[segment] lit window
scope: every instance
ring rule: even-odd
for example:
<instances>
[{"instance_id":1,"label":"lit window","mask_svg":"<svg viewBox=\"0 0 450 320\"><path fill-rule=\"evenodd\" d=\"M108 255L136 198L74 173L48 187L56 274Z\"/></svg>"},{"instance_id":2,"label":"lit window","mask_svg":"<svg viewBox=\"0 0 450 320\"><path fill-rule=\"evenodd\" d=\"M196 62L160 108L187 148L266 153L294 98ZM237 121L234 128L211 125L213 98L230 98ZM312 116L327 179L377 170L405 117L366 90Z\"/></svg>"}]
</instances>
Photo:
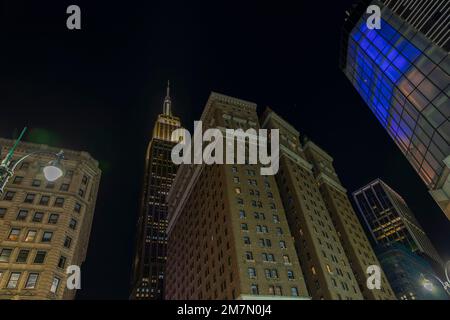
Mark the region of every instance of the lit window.
<instances>
[{"instance_id":1,"label":"lit window","mask_svg":"<svg viewBox=\"0 0 450 320\"><path fill-rule=\"evenodd\" d=\"M10 257L12 252L12 249L11 249L3 248L5 249L0 249L0 262L9 262Z\"/></svg>"},{"instance_id":2,"label":"lit window","mask_svg":"<svg viewBox=\"0 0 450 320\"><path fill-rule=\"evenodd\" d=\"M18 241L18 240L20 233L20 229L16 228L12 228L8 237L8 240L13 241Z\"/></svg>"},{"instance_id":3,"label":"lit window","mask_svg":"<svg viewBox=\"0 0 450 320\"><path fill-rule=\"evenodd\" d=\"M60 279L58 277L54 277L52 283L50 290L50 292L56 294L57 291L60 283Z\"/></svg>"},{"instance_id":4,"label":"lit window","mask_svg":"<svg viewBox=\"0 0 450 320\"><path fill-rule=\"evenodd\" d=\"M39 275L38 273L30 273L28 276L27 283L26 281L25 289L35 289Z\"/></svg>"},{"instance_id":5,"label":"lit window","mask_svg":"<svg viewBox=\"0 0 450 320\"><path fill-rule=\"evenodd\" d=\"M37 231L35 230L29 230L27 233L25 240L25 242L34 242L34 241L36 237Z\"/></svg>"},{"instance_id":6,"label":"lit window","mask_svg":"<svg viewBox=\"0 0 450 320\"><path fill-rule=\"evenodd\" d=\"M17 288L17 287L21 274L20 272L12 272L10 276L9 280L7 284L7 289L13 289Z\"/></svg>"}]
</instances>

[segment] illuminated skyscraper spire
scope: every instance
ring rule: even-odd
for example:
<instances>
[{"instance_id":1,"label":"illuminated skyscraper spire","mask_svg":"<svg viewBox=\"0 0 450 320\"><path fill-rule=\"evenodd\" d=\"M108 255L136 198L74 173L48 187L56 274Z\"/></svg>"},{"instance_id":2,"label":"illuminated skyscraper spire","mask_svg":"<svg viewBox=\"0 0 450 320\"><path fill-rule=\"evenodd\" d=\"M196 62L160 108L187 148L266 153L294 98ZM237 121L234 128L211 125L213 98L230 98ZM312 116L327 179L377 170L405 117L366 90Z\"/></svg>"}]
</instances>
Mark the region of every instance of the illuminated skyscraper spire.
<instances>
[{"instance_id":1,"label":"illuminated skyscraper spire","mask_svg":"<svg viewBox=\"0 0 450 320\"><path fill-rule=\"evenodd\" d=\"M164 100L163 110L163 114L166 115L171 116L171 106L170 89L170 82L169 79L167 83L166 96Z\"/></svg>"}]
</instances>

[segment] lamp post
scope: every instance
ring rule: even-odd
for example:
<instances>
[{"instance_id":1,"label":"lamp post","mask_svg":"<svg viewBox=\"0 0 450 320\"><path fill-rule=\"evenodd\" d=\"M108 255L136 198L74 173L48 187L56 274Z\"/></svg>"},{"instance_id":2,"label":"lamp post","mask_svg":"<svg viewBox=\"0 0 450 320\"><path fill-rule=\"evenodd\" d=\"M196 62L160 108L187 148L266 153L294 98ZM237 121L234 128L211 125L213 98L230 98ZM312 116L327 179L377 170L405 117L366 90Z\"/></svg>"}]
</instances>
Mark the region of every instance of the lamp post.
<instances>
[{"instance_id":1,"label":"lamp post","mask_svg":"<svg viewBox=\"0 0 450 320\"><path fill-rule=\"evenodd\" d=\"M447 279L446 280L448 281L444 281L435 275L433 275L433 276L442 286L445 292L449 295L450 295L450 287L448 269L450 266L450 260L446 265L445 274ZM431 292L432 292L434 288L434 284L428 279L426 278L424 274L421 274L422 284L425 289Z\"/></svg>"},{"instance_id":2,"label":"lamp post","mask_svg":"<svg viewBox=\"0 0 450 320\"><path fill-rule=\"evenodd\" d=\"M22 131L20 135L6 156L2 161L0 165L0 196L4 191L4 189L8 181L14 174L14 172L18 165L30 156L44 154L51 155L56 158L51 161L44 167L43 172L46 179L51 182L55 181L60 178L63 174L62 165L62 161L64 158L64 153L62 150L57 153L46 151L41 150L29 153L18 160L11 166L11 161L15 150L18 144L22 138L27 129L26 126Z\"/></svg>"}]
</instances>

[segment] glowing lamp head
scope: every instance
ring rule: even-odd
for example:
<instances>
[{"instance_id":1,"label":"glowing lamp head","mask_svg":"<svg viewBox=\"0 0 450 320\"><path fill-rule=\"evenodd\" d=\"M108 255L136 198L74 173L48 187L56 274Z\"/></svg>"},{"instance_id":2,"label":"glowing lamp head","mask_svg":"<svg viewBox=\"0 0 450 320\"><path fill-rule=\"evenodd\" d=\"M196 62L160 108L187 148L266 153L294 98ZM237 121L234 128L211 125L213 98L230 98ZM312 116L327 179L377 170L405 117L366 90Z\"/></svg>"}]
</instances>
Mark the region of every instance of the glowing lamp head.
<instances>
[{"instance_id":1,"label":"glowing lamp head","mask_svg":"<svg viewBox=\"0 0 450 320\"><path fill-rule=\"evenodd\" d=\"M57 154L56 155L57 159L50 161L47 166L44 167L43 172L45 177L47 181L52 182L56 181L58 179L63 176L62 164L61 162L64 157L63 151L61 151Z\"/></svg>"},{"instance_id":2,"label":"glowing lamp head","mask_svg":"<svg viewBox=\"0 0 450 320\"><path fill-rule=\"evenodd\" d=\"M426 279L424 279L423 283L423 287L428 291L433 291L434 286L432 282L430 280Z\"/></svg>"}]
</instances>

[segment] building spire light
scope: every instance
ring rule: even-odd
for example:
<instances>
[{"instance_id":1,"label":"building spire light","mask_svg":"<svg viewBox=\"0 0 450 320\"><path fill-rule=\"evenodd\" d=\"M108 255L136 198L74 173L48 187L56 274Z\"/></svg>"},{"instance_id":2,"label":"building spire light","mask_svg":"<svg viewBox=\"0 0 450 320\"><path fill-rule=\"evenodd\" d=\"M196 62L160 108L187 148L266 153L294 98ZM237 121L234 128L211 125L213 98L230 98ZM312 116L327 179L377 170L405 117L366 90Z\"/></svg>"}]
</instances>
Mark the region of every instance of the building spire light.
<instances>
[{"instance_id":1,"label":"building spire light","mask_svg":"<svg viewBox=\"0 0 450 320\"><path fill-rule=\"evenodd\" d=\"M171 116L171 106L170 89L170 80L168 80L167 85L166 92L166 96L164 100L163 109L163 114L169 116Z\"/></svg>"}]
</instances>

